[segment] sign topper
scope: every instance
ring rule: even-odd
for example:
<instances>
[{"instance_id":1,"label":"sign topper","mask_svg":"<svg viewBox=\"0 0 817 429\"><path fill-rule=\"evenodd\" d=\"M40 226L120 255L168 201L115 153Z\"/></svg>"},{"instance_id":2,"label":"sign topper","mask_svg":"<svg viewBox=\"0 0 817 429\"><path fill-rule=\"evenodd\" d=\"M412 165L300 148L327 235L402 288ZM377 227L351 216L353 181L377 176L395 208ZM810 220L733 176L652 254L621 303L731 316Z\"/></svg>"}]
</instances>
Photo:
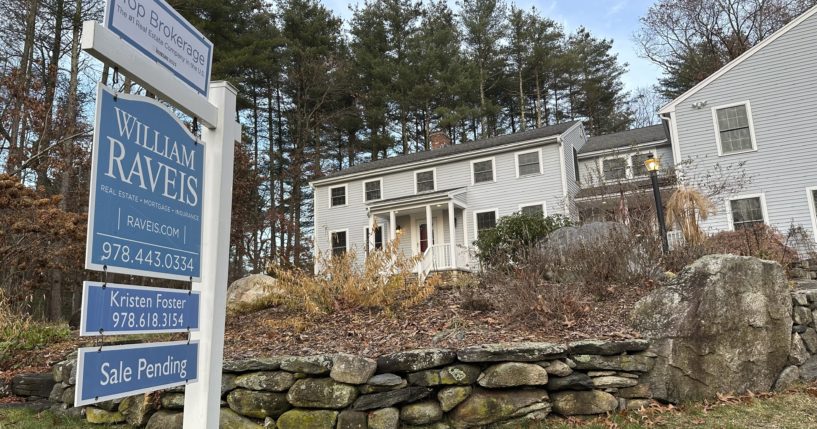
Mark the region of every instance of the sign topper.
<instances>
[{"instance_id":1,"label":"sign topper","mask_svg":"<svg viewBox=\"0 0 817 429\"><path fill-rule=\"evenodd\" d=\"M86 268L96 270L188 281L199 279L201 270L201 234L202 200L204 189L204 147L169 110L153 99L127 94L115 94L101 84L98 90L93 152L86 257Z\"/></svg>"},{"instance_id":2,"label":"sign topper","mask_svg":"<svg viewBox=\"0 0 817 429\"><path fill-rule=\"evenodd\" d=\"M105 9L104 22L106 27L151 59L162 64L175 74L178 78L202 95L207 96L212 62L213 44L177 12L163 0L107 0Z\"/></svg>"},{"instance_id":3,"label":"sign topper","mask_svg":"<svg viewBox=\"0 0 817 429\"><path fill-rule=\"evenodd\" d=\"M87 347L78 349L77 372L77 382L75 396L75 407L86 405L110 399L114 399L195 382L198 378L198 341L171 342L102 347Z\"/></svg>"}]
</instances>

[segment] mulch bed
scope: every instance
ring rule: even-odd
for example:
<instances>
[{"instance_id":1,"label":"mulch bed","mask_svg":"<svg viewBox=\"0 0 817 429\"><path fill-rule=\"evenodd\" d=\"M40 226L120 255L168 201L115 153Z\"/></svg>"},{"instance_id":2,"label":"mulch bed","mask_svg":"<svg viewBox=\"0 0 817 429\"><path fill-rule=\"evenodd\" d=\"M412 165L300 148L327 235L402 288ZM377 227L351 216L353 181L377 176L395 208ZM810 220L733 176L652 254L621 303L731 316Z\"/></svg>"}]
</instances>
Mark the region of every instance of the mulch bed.
<instances>
[{"instance_id":1,"label":"mulch bed","mask_svg":"<svg viewBox=\"0 0 817 429\"><path fill-rule=\"evenodd\" d=\"M639 337L626 325L627 315L633 303L649 291L645 288L623 288L603 300L590 302L586 312L576 320L554 322L545 326L520 319L511 321L496 310L477 311L463 308L463 299L455 289L439 289L421 304L393 315L387 315L380 311L345 309L329 314L308 317L278 308L271 308L252 313L228 316L225 339L225 359L239 359L262 355L302 355L343 352L372 357L404 350L434 347L457 349L473 345L502 342L536 341L561 343L579 339L617 339ZM93 338L81 338L77 335L74 339L51 345L46 349L19 351L0 365L0 380L10 380L15 374L48 372L52 366L78 347L95 345Z\"/></svg>"}]
</instances>

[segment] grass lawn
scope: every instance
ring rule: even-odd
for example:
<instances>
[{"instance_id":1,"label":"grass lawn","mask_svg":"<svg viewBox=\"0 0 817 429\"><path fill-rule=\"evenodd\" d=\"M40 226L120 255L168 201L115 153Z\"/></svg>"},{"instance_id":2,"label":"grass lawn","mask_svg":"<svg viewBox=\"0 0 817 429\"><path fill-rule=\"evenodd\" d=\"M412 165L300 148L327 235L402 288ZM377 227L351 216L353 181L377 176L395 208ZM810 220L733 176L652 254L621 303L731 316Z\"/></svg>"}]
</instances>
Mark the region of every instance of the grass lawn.
<instances>
[{"instance_id":1,"label":"grass lawn","mask_svg":"<svg viewBox=\"0 0 817 429\"><path fill-rule=\"evenodd\" d=\"M30 409L22 408L0 408L0 429L41 429L45 428L52 429L87 429L94 428L98 429L103 427L125 429L131 429L130 425L113 425L109 426L92 424L81 419L57 415L49 411L37 412Z\"/></svg>"},{"instance_id":2,"label":"grass lawn","mask_svg":"<svg viewBox=\"0 0 817 429\"><path fill-rule=\"evenodd\" d=\"M637 412L616 415L605 418L581 419L550 419L544 424L532 426L528 429L570 429L574 428L593 429L632 429L663 428L674 429L697 428L741 429L745 428L782 429L800 429L817 428L817 386L801 386L779 394L767 394L737 397L725 396L715 403L705 404L696 404L677 408L673 407L659 406ZM85 429L106 427L101 425L94 425L78 419L59 416L47 411L39 413L28 409L12 408L0 408L0 429L33 429L48 428ZM123 429L131 428L125 424L111 427Z\"/></svg>"}]
</instances>

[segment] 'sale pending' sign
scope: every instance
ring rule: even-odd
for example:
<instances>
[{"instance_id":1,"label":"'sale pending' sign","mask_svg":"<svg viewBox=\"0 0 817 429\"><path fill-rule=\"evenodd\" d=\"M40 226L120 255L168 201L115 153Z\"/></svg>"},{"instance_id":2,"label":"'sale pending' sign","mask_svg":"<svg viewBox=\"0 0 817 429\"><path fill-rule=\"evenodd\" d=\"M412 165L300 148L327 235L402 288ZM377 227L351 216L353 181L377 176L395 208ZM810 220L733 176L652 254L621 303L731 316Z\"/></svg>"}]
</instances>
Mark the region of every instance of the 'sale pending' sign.
<instances>
[{"instance_id":1,"label":"'sale pending' sign","mask_svg":"<svg viewBox=\"0 0 817 429\"><path fill-rule=\"evenodd\" d=\"M159 343L103 347L87 347L78 349L77 372L77 382L75 396L76 407L110 399L114 399L195 382L198 377L198 341L190 341Z\"/></svg>"},{"instance_id":2,"label":"'sale pending' sign","mask_svg":"<svg viewBox=\"0 0 817 429\"><path fill-rule=\"evenodd\" d=\"M204 146L167 108L151 98L115 93L101 84L98 89L96 120L93 149L86 260L86 268L94 270L188 281L200 279L202 197L204 190L203 176Z\"/></svg>"},{"instance_id":3,"label":"'sale pending' sign","mask_svg":"<svg viewBox=\"0 0 817 429\"><path fill-rule=\"evenodd\" d=\"M80 336L135 334L184 332L195 332L199 330L199 318L200 292L174 289L147 287L85 281L83 285L83 296L80 329Z\"/></svg>"}]
</instances>

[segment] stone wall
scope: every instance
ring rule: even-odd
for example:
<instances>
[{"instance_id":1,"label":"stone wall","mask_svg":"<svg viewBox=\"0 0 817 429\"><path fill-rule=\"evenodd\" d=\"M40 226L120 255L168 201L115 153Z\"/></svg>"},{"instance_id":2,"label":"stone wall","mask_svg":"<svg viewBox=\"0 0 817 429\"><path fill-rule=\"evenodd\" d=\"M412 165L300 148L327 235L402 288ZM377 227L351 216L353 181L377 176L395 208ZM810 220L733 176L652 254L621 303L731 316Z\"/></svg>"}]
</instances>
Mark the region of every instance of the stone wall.
<instances>
[{"instance_id":1,"label":"stone wall","mask_svg":"<svg viewBox=\"0 0 817 429\"><path fill-rule=\"evenodd\" d=\"M783 371L775 383L774 390L783 390L798 380L811 381L817 379L817 289L806 289L792 292L792 330L790 352L788 360L789 365Z\"/></svg>"},{"instance_id":2,"label":"stone wall","mask_svg":"<svg viewBox=\"0 0 817 429\"><path fill-rule=\"evenodd\" d=\"M446 428L495 427L521 427L526 423L541 420L552 413L564 416L601 414L626 409L637 409L650 403L649 387L639 381L652 369L654 355L647 351L649 341L635 339L610 342L587 340L564 345L545 343L521 343L482 345L459 350L431 349L407 351L384 356L376 360L345 354L298 357L273 357L225 362L222 381L222 428L370 428L374 429L420 427ZM55 410L86 416L89 421L99 423L127 422L150 428L181 427L184 388L172 389L153 395L142 395L86 407L82 410L71 408L75 379L75 360L69 359L56 365L53 372L55 383L50 398L57 403Z\"/></svg>"}]
</instances>

